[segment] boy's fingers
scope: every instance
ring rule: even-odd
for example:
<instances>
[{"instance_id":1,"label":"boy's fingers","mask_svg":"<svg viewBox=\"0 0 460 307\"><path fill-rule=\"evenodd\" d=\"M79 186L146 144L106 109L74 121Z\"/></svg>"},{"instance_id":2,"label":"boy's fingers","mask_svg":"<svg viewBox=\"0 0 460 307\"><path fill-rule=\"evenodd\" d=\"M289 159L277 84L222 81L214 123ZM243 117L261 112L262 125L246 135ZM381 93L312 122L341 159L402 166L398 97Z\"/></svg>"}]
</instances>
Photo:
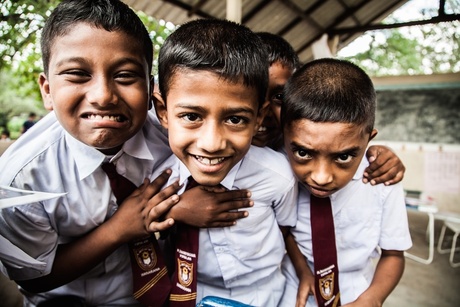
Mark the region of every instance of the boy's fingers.
<instances>
[{"instance_id":1,"label":"boy's fingers","mask_svg":"<svg viewBox=\"0 0 460 307\"><path fill-rule=\"evenodd\" d=\"M166 214L170 209L173 206L179 201L179 197L176 193L168 198L158 203L154 203L152 207L149 210L148 216L150 221L154 221L157 220Z\"/></svg>"},{"instance_id":2,"label":"boy's fingers","mask_svg":"<svg viewBox=\"0 0 460 307\"><path fill-rule=\"evenodd\" d=\"M219 208L221 212L235 213L234 209L235 210L253 207L254 203L253 201L249 199L239 200L233 200L233 199L220 204Z\"/></svg>"},{"instance_id":3,"label":"boy's fingers","mask_svg":"<svg viewBox=\"0 0 460 307\"><path fill-rule=\"evenodd\" d=\"M227 190L225 191L216 193L215 196L220 202L225 202L235 200L250 199L251 195L250 191L246 190Z\"/></svg>"},{"instance_id":4,"label":"boy's fingers","mask_svg":"<svg viewBox=\"0 0 460 307\"><path fill-rule=\"evenodd\" d=\"M144 197L148 199L156 197L158 201L162 201L178 191L180 187L177 181L173 183L167 187L163 189L162 188L167 181L171 173L164 172L155 179L155 180L148 184L147 188L145 190Z\"/></svg>"},{"instance_id":5,"label":"boy's fingers","mask_svg":"<svg viewBox=\"0 0 460 307\"><path fill-rule=\"evenodd\" d=\"M148 185L150 186L148 187L156 189L158 191L160 190L162 186L164 186L167 182L171 174L171 171L172 170L168 169L164 171Z\"/></svg>"},{"instance_id":6,"label":"boy's fingers","mask_svg":"<svg viewBox=\"0 0 460 307\"><path fill-rule=\"evenodd\" d=\"M161 222L153 221L155 222L150 223L148 228L150 232L154 232L167 230L169 228L173 225L174 225L174 219L173 221L172 217Z\"/></svg>"}]
</instances>

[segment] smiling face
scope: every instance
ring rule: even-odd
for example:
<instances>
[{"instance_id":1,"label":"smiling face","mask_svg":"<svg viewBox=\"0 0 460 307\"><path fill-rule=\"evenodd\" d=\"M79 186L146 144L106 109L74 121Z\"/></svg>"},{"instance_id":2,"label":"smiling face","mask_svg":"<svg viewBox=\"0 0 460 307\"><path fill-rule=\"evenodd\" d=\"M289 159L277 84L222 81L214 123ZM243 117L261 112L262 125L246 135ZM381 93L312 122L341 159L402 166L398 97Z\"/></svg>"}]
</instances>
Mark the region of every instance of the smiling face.
<instances>
[{"instance_id":1,"label":"smiling face","mask_svg":"<svg viewBox=\"0 0 460 307\"><path fill-rule=\"evenodd\" d=\"M150 86L148 65L141 51L142 49L135 39L124 33L117 31L109 32L103 29L92 27L85 23L79 23L65 35L56 38L52 47L48 75L41 74L39 80L40 87L45 106L49 110L54 110L58 119L63 127L75 138L88 145L107 153L117 152L125 142L141 129L146 119L150 98Z\"/></svg>"},{"instance_id":2,"label":"smiling face","mask_svg":"<svg viewBox=\"0 0 460 307\"><path fill-rule=\"evenodd\" d=\"M234 84L223 79L214 73L206 71L195 71L187 69L178 69L173 76L165 102L160 95L156 93L156 110L162 124L168 131L169 141L172 151L186 166L195 180L202 185L214 186L219 184L233 167L243 158L249 149L253 135L255 134L262 119L261 110L258 111L258 100L257 91L253 88L249 88L240 83Z\"/></svg>"},{"instance_id":3,"label":"smiling face","mask_svg":"<svg viewBox=\"0 0 460 307\"><path fill-rule=\"evenodd\" d=\"M275 62L269 66L269 84L267 92L266 99L269 103L269 107L264 118L263 122L253 140L254 145L262 147L279 138L282 133L280 126L280 116L282 101L283 88L289 78L294 70L280 62Z\"/></svg>"},{"instance_id":4,"label":"smiling face","mask_svg":"<svg viewBox=\"0 0 460 307\"><path fill-rule=\"evenodd\" d=\"M351 181L358 168L362 158L366 150L368 143L378 132L374 129L370 134L365 132L364 128L353 124L345 123L314 122L306 119L297 120L285 127L284 133L285 145L291 166L299 181L314 195L318 197L327 197L342 188Z\"/></svg>"}]
</instances>

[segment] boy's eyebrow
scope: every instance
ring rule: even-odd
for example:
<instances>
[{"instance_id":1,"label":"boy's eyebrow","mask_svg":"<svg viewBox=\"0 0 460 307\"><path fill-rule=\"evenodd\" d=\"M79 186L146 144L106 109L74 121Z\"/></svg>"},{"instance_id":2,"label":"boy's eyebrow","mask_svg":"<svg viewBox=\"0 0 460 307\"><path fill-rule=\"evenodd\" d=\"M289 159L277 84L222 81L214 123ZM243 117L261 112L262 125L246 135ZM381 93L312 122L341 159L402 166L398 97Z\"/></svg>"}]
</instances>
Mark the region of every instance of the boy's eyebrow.
<instances>
[{"instance_id":1,"label":"boy's eyebrow","mask_svg":"<svg viewBox=\"0 0 460 307\"><path fill-rule=\"evenodd\" d=\"M329 152L328 154L332 156L337 156L345 154L348 154L352 152L356 152L360 150L360 147L358 146L353 146L340 151L334 152ZM291 148L301 148L313 153L319 153L319 151L311 148L308 148L307 146L296 143L298 142L292 141L290 144Z\"/></svg>"},{"instance_id":2,"label":"boy's eyebrow","mask_svg":"<svg viewBox=\"0 0 460 307\"><path fill-rule=\"evenodd\" d=\"M73 63L71 62L82 64L89 64L87 60L83 57L67 57L69 58L64 58L57 62L56 65L58 67L67 63ZM112 66L119 66L125 64L133 64L143 69L143 65L139 61L129 57L123 57L117 61L112 64Z\"/></svg>"},{"instance_id":3,"label":"boy's eyebrow","mask_svg":"<svg viewBox=\"0 0 460 307\"><path fill-rule=\"evenodd\" d=\"M255 110L251 108L247 107L242 107L234 108L226 107L221 111L225 114L243 113L247 113L251 115L255 115ZM204 107L191 104L185 102L183 103L177 103L175 107L180 108L190 109L203 112L206 112L206 109Z\"/></svg>"}]
</instances>

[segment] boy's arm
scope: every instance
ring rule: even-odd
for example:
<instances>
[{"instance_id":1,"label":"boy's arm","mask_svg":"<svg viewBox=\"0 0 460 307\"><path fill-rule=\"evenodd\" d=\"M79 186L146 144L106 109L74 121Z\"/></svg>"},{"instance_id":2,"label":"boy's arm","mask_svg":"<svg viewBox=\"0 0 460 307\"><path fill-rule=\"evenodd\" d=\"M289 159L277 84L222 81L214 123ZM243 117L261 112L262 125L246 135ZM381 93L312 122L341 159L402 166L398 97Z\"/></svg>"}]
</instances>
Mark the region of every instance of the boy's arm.
<instances>
[{"instance_id":1,"label":"boy's arm","mask_svg":"<svg viewBox=\"0 0 460 307\"><path fill-rule=\"evenodd\" d=\"M172 218L176 221L200 228L221 227L225 227L235 225L237 220L248 216L248 212L240 209L253 206L253 202L250 199L251 193L247 190L226 190L224 187L206 188L202 186L198 186L184 192L180 197L178 204L171 208L165 217Z\"/></svg>"},{"instance_id":2,"label":"boy's arm","mask_svg":"<svg viewBox=\"0 0 460 307\"><path fill-rule=\"evenodd\" d=\"M29 292L37 293L51 290L70 282L92 269L123 244L150 234L154 231L159 231L168 228L175 222L170 218L162 222L156 221L178 201L177 191L179 187L177 182L160 191L161 187L167 182L170 172L164 172L150 184L147 180L126 199L111 218L84 236L70 243L58 245L51 273L45 276L29 280L15 280L19 285Z\"/></svg>"},{"instance_id":3,"label":"boy's arm","mask_svg":"<svg viewBox=\"0 0 460 307\"><path fill-rule=\"evenodd\" d=\"M382 306L385 300L397 285L403 273L405 262L403 251L387 250L383 250L372 281L368 289L361 294L355 302L345 305L348 306L365 306L369 307L378 306Z\"/></svg>"},{"instance_id":4,"label":"boy's arm","mask_svg":"<svg viewBox=\"0 0 460 307\"><path fill-rule=\"evenodd\" d=\"M404 178L405 167L397 155L389 148L385 146L373 145L368 148L366 155L370 163L364 172L363 182L366 183L370 182L373 185L383 183L386 185L391 185L399 182Z\"/></svg>"},{"instance_id":5,"label":"boy's arm","mask_svg":"<svg viewBox=\"0 0 460 307\"><path fill-rule=\"evenodd\" d=\"M290 232L285 235L285 243L287 252L296 271L297 276L299 280L298 292L297 293L296 306L305 306L309 295L315 295L314 276L309 267L307 262L305 258L301 252L293 236Z\"/></svg>"}]
</instances>

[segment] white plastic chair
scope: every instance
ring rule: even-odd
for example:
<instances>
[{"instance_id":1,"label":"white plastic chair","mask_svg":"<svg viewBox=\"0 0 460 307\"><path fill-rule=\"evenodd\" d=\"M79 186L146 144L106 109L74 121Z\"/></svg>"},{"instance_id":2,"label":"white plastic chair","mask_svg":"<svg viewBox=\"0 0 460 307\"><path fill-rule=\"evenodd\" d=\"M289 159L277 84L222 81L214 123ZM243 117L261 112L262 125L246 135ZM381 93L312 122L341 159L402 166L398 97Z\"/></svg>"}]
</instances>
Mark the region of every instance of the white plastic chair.
<instances>
[{"instance_id":1,"label":"white plastic chair","mask_svg":"<svg viewBox=\"0 0 460 307\"><path fill-rule=\"evenodd\" d=\"M456 249L457 239L460 234L460 223L455 222L446 220L441 230L440 237L438 243L437 249L440 254L444 254L450 252L450 254L449 261L451 266L455 268L460 266L460 261L458 262L454 262L454 260L455 252L460 250L460 247ZM442 248L446 230L448 228L453 232L452 243L451 247L449 248Z\"/></svg>"}]
</instances>

